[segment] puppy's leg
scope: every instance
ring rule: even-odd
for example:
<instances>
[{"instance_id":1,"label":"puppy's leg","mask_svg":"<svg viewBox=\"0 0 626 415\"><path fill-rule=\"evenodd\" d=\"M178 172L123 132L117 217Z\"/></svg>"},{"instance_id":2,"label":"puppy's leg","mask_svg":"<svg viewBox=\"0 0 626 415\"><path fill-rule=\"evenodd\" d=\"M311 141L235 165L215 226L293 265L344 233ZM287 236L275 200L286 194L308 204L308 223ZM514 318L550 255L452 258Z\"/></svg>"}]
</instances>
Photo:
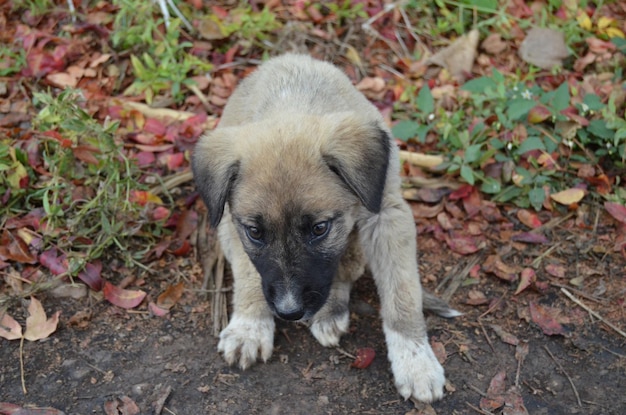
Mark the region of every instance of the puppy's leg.
<instances>
[{"instance_id":1,"label":"puppy's leg","mask_svg":"<svg viewBox=\"0 0 626 415\"><path fill-rule=\"evenodd\" d=\"M353 233L347 249L340 262L338 273L333 282L327 303L315 315L312 319L310 329L312 333L319 343L326 347L339 345L340 336L348 331L349 325L349 301L352 284L357 279L364 273L365 267L365 263L356 233Z\"/></svg>"},{"instance_id":2,"label":"puppy's leg","mask_svg":"<svg viewBox=\"0 0 626 415\"><path fill-rule=\"evenodd\" d=\"M228 325L220 334L218 349L223 355L227 363L231 365L237 362L241 368L245 369L256 362L259 357L264 361L268 360L272 355L275 324L274 319L263 295L261 285L261 278L246 254L232 223L229 215L225 215L218 229L220 239L226 258L230 262L234 279L233 306L233 313Z\"/></svg>"},{"instance_id":3,"label":"puppy's leg","mask_svg":"<svg viewBox=\"0 0 626 415\"><path fill-rule=\"evenodd\" d=\"M388 356L398 391L406 400L411 396L421 401L429 402L442 398L445 379L444 370L436 358L429 344L422 309L422 291L418 273L416 254L416 232L410 208L395 191L386 193L381 212L366 219L359 223L361 244L376 283L381 303L381 314L388 350Z\"/></svg>"}]
</instances>

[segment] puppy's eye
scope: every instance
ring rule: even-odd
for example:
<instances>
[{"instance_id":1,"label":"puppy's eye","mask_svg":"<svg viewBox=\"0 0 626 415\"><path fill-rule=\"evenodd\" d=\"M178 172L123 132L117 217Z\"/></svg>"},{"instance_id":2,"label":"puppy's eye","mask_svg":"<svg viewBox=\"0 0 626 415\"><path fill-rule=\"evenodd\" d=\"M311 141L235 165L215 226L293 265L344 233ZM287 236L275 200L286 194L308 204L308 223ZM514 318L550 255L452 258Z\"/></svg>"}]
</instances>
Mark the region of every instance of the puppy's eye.
<instances>
[{"instance_id":1,"label":"puppy's eye","mask_svg":"<svg viewBox=\"0 0 626 415\"><path fill-rule=\"evenodd\" d=\"M320 222L313 225L312 229L312 233L313 237L317 238L325 236L328 232L330 227L330 225L329 221L323 221L325 222Z\"/></svg>"},{"instance_id":2,"label":"puppy's eye","mask_svg":"<svg viewBox=\"0 0 626 415\"><path fill-rule=\"evenodd\" d=\"M247 226L246 229L246 233L249 238L255 242L260 242L261 239L263 235L261 230L258 228L254 226Z\"/></svg>"}]
</instances>

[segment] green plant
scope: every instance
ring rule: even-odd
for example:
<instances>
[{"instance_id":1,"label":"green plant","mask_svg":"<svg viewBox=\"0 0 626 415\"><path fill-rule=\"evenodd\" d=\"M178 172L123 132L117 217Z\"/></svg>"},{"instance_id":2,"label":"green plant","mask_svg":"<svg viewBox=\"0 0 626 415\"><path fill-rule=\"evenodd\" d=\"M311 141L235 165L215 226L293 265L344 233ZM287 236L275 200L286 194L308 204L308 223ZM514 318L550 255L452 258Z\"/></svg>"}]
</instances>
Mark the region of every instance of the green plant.
<instances>
[{"instance_id":1,"label":"green plant","mask_svg":"<svg viewBox=\"0 0 626 415\"><path fill-rule=\"evenodd\" d=\"M26 63L25 58L25 53L23 49L20 49L16 51L11 49L5 45L0 45L0 76L8 76L17 73L19 73Z\"/></svg>"},{"instance_id":2,"label":"green plant","mask_svg":"<svg viewBox=\"0 0 626 415\"><path fill-rule=\"evenodd\" d=\"M186 52L186 49L193 45L188 42L178 43L180 20L173 20L161 42L157 43L152 54L145 52L141 59L131 54L131 61L136 79L126 90L125 94L145 93L146 101L150 104L156 94L169 90L177 103L184 99L184 92L182 87L194 84L193 80L189 79L189 74L199 74L209 71L212 65Z\"/></svg>"},{"instance_id":3,"label":"green plant","mask_svg":"<svg viewBox=\"0 0 626 415\"><path fill-rule=\"evenodd\" d=\"M540 210L546 195L544 187L556 191L575 185L578 180L574 169L570 169L570 160L599 165L601 159L609 159L616 163L623 163L626 158L626 122L623 109L616 108L614 93L605 105L599 97L591 93L580 96L577 85L565 82L553 90L545 91L531 80L522 81L512 76L508 78L494 69L492 75L471 80L462 86L457 109L448 111L438 108L429 88L424 85L412 103L415 109L410 117L399 122L392 128L395 136L404 140L414 138L423 143L429 133L439 138L439 147L448 151L450 155L443 167L449 172L458 173L463 180L472 185L479 185L483 192L493 195L495 201L512 201L521 206L531 206Z\"/></svg>"},{"instance_id":4,"label":"green plant","mask_svg":"<svg viewBox=\"0 0 626 415\"><path fill-rule=\"evenodd\" d=\"M27 8L33 16L41 16L47 13L55 7L55 3L51 0L22 0L13 2L13 8L18 9Z\"/></svg>"},{"instance_id":5,"label":"green plant","mask_svg":"<svg viewBox=\"0 0 626 415\"><path fill-rule=\"evenodd\" d=\"M145 209L133 200L134 194L145 188L139 181L140 173L132 161L125 156L122 146L117 143L115 137L117 123L100 123L81 107L83 99L79 91L67 89L55 97L48 93L34 93L35 105L42 108L33 121L33 128L41 132L41 148L42 168L48 171L39 181L31 184L20 206L24 209L43 207L47 224L44 243L54 241L55 247L67 254L70 275L78 273L86 263L102 256L107 249L113 248L128 263L134 263L149 248L151 238ZM143 238L142 249L131 248L132 241L137 238ZM151 223L154 228L160 225Z\"/></svg>"}]
</instances>

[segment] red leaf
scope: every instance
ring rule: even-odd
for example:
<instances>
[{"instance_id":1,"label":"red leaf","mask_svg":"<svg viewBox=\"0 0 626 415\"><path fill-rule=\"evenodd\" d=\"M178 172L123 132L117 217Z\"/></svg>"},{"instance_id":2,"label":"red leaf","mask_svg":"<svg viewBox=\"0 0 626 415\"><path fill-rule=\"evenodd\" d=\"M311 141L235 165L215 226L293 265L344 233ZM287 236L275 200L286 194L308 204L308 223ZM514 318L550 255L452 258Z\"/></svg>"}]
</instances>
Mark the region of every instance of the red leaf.
<instances>
[{"instance_id":1,"label":"red leaf","mask_svg":"<svg viewBox=\"0 0 626 415\"><path fill-rule=\"evenodd\" d=\"M617 220L621 222L626 224L626 206L613 202L605 202L604 206L608 213L612 216Z\"/></svg>"},{"instance_id":2,"label":"red leaf","mask_svg":"<svg viewBox=\"0 0 626 415\"><path fill-rule=\"evenodd\" d=\"M516 295L520 293L533 284L536 280L536 276L535 271L531 268L524 268L521 273L520 280L517 289L514 294Z\"/></svg>"},{"instance_id":3,"label":"red leaf","mask_svg":"<svg viewBox=\"0 0 626 415\"><path fill-rule=\"evenodd\" d=\"M187 255L190 251L191 250L191 246L188 240L180 241L176 240L171 243L169 247L169 251L173 254L177 256L183 256Z\"/></svg>"},{"instance_id":4,"label":"red leaf","mask_svg":"<svg viewBox=\"0 0 626 415\"><path fill-rule=\"evenodd\" d=\"M551 241L544 235L539 233L527 232L521 232L523 233L516 234L511 237L513 241L529 243L534 244L547 244Z\"/></svg>"},{"instance_id":5,"label":"red leaf","mask_svg":"<svg viewBox=\"0 0 626 415\"><path fill-rule=\"evenodd\" d=\"M351 366L356 368L363 369L367 368L372 362L375 357L375 353L374 349L370 348L361 348L357 350L357 355L354 361Z\"/></svg>"},{"instance_id":6,"label":"red leaf","mask_svg":"<svg viewBox=\"0 0 626 415\"><path fill-rule=\"evenodd\" d=\"M39 255L39 262L44 266L49 269L50 272L55 275L60 275L68 271L68 265L66 257L64 254L59 256L56 248L51 248Z\"/></svg>"},{"instance_id":7,"label":"red leaf","mask_svg":"<svg viewBox=\"0 0 626 415\"><path fill-rule=\"evenodd\" d=\"M554 264L550 263L552 264L547 264L544 268L546 272L547 272L551 275L558 278L565 278L565 274L566 270L564 266L558 264Z\"/></svg>"},{"instance_id":8,"label":"red leaf","mask_svg":"<svg viewBox=\"0 0 626 415\"><path fill-rule=\"evenodd\" d=\"M146 295L146 293L140 290L128 290L117 287L107 281L104 284L103 290L104 298L116 306L127 309L131 309L137 306L142 302Z\"/></svg>"},{"instance_id":9,"label":"red leaf","mask_svg":"<svg viewBox=\"0 0 626 415\"><path fill-rule=\"evenodd\" d=\"M537 105L530 110L527 118L529 122L535 124L540 123L551 117L551 113L549 109L542 105Z\"/></svg>"},{"instance_id":10,"label":"red leaf","mask_svg":"<svg viewBox=\"0 0 626 415\"><path fill-rule=\"evenodd\" d=\"M487 396L480 399L480 408L484 410L490 411L494 411L503 406L505 402L505 399L503 395L505 391L505 386L506 372L502 371L496 374L492 379L490 383L489 387L487 391Z\"/></svg>"},{"instance_id":11,"label":"red leaf","mask_svg":"<svg viewBox=\"0 0 626 415\"><path fill-rule=\"evenodd\" d=\"M469 236L459 235L451 234L453 235L445 235L445 240L450 249L455 252L460 254L465 255L471 254L476 252L480 249L475 238Z\"/></svg>"},{"instance_id":12,"label":"red leaf","mask_svg":"<svg viewBox=\"0 0 626 415\"><path fill-rule=\"evenodd\" d=\"M543 225L541 221L536 214L525 209L521 209L517 211L517 217L522 223L530 228L534 229Z\"/></svg>"},{"instance_id":13,"label":"red leaf","mask_svg":"<svg viewBox=\"0 0 626 415\"><path fill-rule=\"evenodd\" d=\"M555 308L544 306L531 302L529 308L532 321L536 323L542 330L545 335L566 335L567 333L563 327L557 320L555 316L559 310Z\"/></svg>"},{"instance_id":14,"label":"red leaf","mask_svg":"<svg viewBox=\"0 0 626 415\"><path fill-rule=\"evenodd\" d=\"M151 133L157 135L164 135L166 131L166 126L160 121L154 118L147 118L143 130L146 132Z\"/></svg>"},{"instance_id":15,"label":"red leaf","mask_svg":"<svg viewBox=\"0 0 626 415\"><path fill-rule=\"evenodd\" d=\"M470 195L471 194L473 190L473 186L468 184L466 184L461 187L453 192L448 196L449 200L454 200L463 199Z\"/></svg>"},{"instance_id":16,"label":"red leaf","mask_svg":"<svg viewBox=\"0 0 626 415\"><path fill-rule=\"evenodd\" d=\"M27 244L18 236L7 230L5 230L0 237L0 260L7 260L16 262L33 264L37 262L36 256L32 253L30 251Z\"/></svg>"},{"instance_id":17,"label":"red leaf","mask_svg":"<svg viewBox=\"0 0 626 415\"><path fill-rule=\"evenodd\" d=\"M103 279L101 278L102 264L99 260L94 263L87 263L82 271L78 274L78 278L95 291L101 291L103 284Z\"/></svg>"},{"instance_id":18,"label":"red leaf","mask_svg":"<svg viewBox=\"0 0 626 415\"><path fill-rule=\"evenodd\" d=\"M181 297L184 289L184 284L182 281L175 285L171 285L162 293L157 297L156 305L161 308L168 310L176 304Z\"/></svg>"}]
</instances>

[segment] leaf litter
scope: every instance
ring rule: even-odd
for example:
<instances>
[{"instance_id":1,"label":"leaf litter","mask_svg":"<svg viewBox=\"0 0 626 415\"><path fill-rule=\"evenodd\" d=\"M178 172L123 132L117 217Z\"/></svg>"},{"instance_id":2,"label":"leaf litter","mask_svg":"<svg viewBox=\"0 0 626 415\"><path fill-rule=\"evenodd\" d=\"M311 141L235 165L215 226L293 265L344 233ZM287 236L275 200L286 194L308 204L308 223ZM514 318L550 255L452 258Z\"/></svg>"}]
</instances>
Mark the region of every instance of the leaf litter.
<instances>
[{"instance_id":1,"label":"leaf litter","mask_svg":"<svg viewBox=\"0 0 626 415\"><path fill-rule=\"evenodd\" d=\"M420 176L435 179L437 187L427 188L409 171L406 191L420 234L420 244L426 256L428 284L440 283L449 270L435 264L438 260L452 268L469 255L483 255L484 260L463 277L453 303L465 303L470 312L502 320L489 325L504 344L517 344L515 357L520 363L528 353L527 334L516 332L504 323L511 318L509 300L515 303L516 315L547 336L567 336L573 323L562 315L568 306L548 296L553 284L575 284L580 293L597 292L603 301L591 304L618 323L625 303L615 276L626 255L626 216L623 197L602 200L596 210L597 194L612 198L621 172L610 169L579 167L579 177L586 186L562 187L560 192L544 192L545 199L524 208L492 203L482 187L463 182L457 175L444 172L440 167L448 158L431 130L421 142L400 143L409 160L431 157ZM25 50L24 68L1 84L7 90L0 95L0 134L20 134L27 156L22 162L33 172L17 169L10 180L21 190L49 174L38 149L42 136L70 146L68 139L54 130L39 134L23 124L33 112L29 96L22 96L16 82L48 87L76 86L85 93L90 114L119 121L123 132L117 138L140 164L146 176L177 179L165 188L177 192L189 182L188 153L200 133L213 127L237 82L253 68L244 62L259 60L264 53L218 23L236 24L241 12L231 13L229 5L205 10L197 22L210 21L218 25L197 24L202 37L221 42L219 49L185 33L199 55L218 64L210 76L196 75L197 91L175 106L168 91L161 95L163 108L144 104L145 95L120 98L119 93L133 81L127 55L103 53L91 36L110 32L111 5L84 6L93 27L66 26L67 36L58 36L55 20L25 16L26 25L18 19L7 24L7 35ZM533 28L525 35L514 19L532 20L537 8L545 5L512 1L505 10L513 17L504 37L492 27L431 38L402 31L412 26L405 9L397 5L389 9L368 1L362 10L369 18L369 44L346 47L341 64L355 82L391 120L392 106L412 89L428 83L433 98L432 113L436 117L454 109L462 97L459 84L490 72L495 67L508 77L524 64L516 57L544 69L561 66L565 74L540 74L536 79L544 90L553 91L564 78L576 79L565 61L573 48L576 55L572 70L586 72L581 83L571 82L571 91L584 91L558 113L553 113L552 102L536 102L525 117L529 123L540 127L557 115L570 120L556 122L564 136L590 123L581 111L584 94L597 94L605 103L611 99L614 86L603 71L619 49L609 38L620 34L620 10L615 4L596 10L575 7L574 16L565 1L554 15L576 23L586 31L580 43L564 45L563 30ZM59 230L43 228L43 213L10 217L1 227L0 269L7 270L5 291L28 297L29 289L48 274L67 280L76 260L71 251L54 246L41 249L41 240ZM181 311L183 285L198 283L198 274L183 284L164 281L156 288L153 274L117 284L129 271L115 261L89 261L76 276L91 289L89 298L104 299L125 310L171 318ZM192 255L199 208L194 197L164 194L156 180L150 189L133 193L134 201L145 207L145 215L154 221L165 220L170 231L142 259L160 269L176 268ZM280 8L281 2L268 2L267 9L286 21L295 17L308 25L302 32L318 57L341 56L336 45L327 48L323 39L356 39L353 35L367 37L357 29L332 25L342 20L339 9L321 9L296 2ZM40 337L58 324L58 312L48 319L34 304L23 335L19 323L4 312L0 325L0 336L11 339ZM576 162L574 151L558 154L561 149L541 153L523 152L517 167L545 169ZM497 374L488 390L504 413L526 413L520 394L506 395L505 375ZM486 158L478 174L510 176L518 189L528 185L524 174ZM578 258L564 254L558 244L569 238L579 239L589 229L600 237L577 242ZM93 165L97 153L89 146L79 145L72 148L78 167ZM112 413L136 411L130 398L121 396L107 401L106 408ZM437 53L418 62L400 51L404 48ZM457 346L458 335L443 332L438 350ZM585 258L598 273L578 277L578 260ZM552 226L551 221L568 210L578 216ZM473 348L461 342L458 353L471 361ZM521 144L528 136L508 137L509 131L502 133L506 143ZM76 313L74 321L77 326L92 318ZM132 315L113 307L112 316ZM424 63L444 67L445 71L425 67ZM189 2L197 11L202 9L200 2ZM12 15L5 8L2 16ZM360 343L353 350L364 350ZM496 120L485 118L486 125ZM598 280L604 274L607 283Z\"/></svg>"}]
</instances>

